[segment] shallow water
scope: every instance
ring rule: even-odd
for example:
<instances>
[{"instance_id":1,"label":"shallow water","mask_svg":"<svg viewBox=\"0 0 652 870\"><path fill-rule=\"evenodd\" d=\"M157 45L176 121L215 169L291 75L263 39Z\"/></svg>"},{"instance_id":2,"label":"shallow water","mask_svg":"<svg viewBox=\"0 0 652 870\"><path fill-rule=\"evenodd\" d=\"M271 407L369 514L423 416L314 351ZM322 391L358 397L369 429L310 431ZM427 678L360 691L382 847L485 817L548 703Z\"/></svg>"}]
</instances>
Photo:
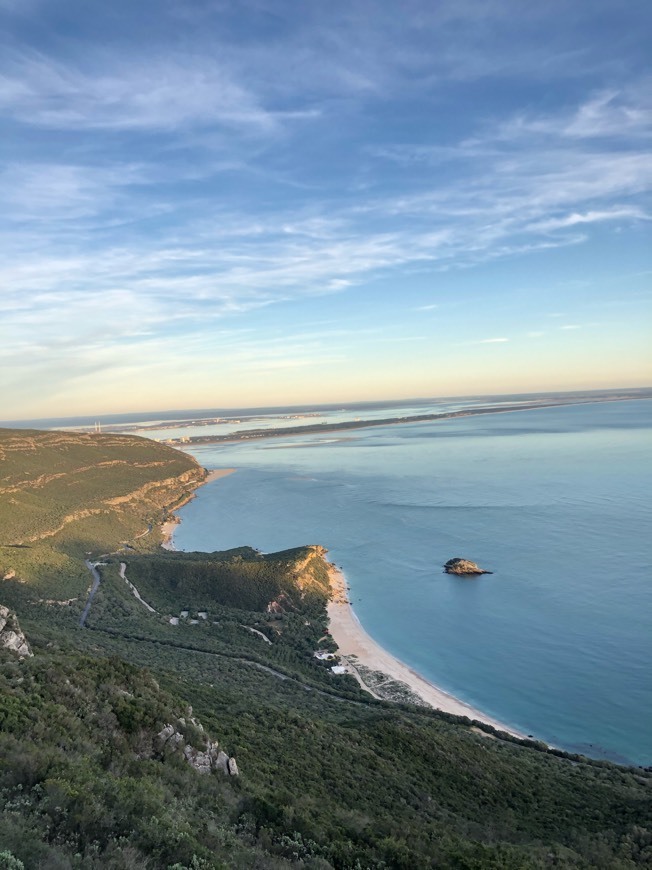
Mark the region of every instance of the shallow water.
<instances>
[{"instance_id":1,"label":"shallow water","mask_svg":"<svg viewBox=\"0 0 652 870\"><path fill-rule=\"evenodd\" d=\"M652 764L652 689L649 675L652 631L651 466L652 403L644 400L552 408L354 431L240 443L194 447L192 452L207 468L236 467L238 472L201 488L192 502L182 508L174 542L179 549L217 550L248 544L267 552L307 543L322 543L347 576L356 613L369 633L387 649L441 687L504 722L562 748L639 764ZM496 573L469 580L442 574L441 565L454 555L472 559Z\"/></svg>"}]
</instances>

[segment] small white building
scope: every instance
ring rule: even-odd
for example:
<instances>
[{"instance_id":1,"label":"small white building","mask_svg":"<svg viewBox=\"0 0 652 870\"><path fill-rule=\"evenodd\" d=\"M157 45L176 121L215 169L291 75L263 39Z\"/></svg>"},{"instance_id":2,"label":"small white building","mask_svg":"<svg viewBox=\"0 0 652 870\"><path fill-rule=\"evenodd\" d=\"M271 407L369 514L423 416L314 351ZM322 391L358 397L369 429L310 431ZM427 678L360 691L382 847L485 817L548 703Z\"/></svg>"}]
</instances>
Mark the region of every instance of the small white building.
<instances>
[{"instance_id":1,"label":"small white building","mask_svg":"<svg viewBox=\"0 0 652 870\"><path fill-rule=\"evenodd\" d=\"M340 675L348 673L348 668L342 665L336 665L331 667L331 671L336 675Z\"/></svg>"},{"instance_id":2,"label":"small white building","mask_svg":"<svg viewBox=\"0 0 652 870\"><path fill-rule=\"evenodd\" d=\"M321 661L325 661L332 660L336 658L335 654L327 650L318 650L313 653L315 658Z\"/></svg>"}]
</instances>

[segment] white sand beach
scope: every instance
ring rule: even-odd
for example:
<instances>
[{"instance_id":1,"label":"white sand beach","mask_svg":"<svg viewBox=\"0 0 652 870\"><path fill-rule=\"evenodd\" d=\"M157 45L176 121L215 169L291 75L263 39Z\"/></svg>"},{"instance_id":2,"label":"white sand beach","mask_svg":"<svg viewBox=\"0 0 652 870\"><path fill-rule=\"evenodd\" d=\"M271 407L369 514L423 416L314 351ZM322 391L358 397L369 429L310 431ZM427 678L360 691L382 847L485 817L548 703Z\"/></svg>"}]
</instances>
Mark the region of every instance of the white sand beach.
<instances>
[{"instance_id":1,"label":"white sand beach","mask_svg":"<svg viewBox=\"0 0 652 870\"><path fill-rule=\"evenodd\" d=\"M520 738L526 738L523 734L463 702L426 680L409 667L386 651L366 633L355 614L347 598L345 578L336 567L332 566L330 572L333 591L333 598L328 606L331 634L338 646L342 657L356 656L354 662L348 664L354 668L356 662L376 671L381 671L393 679L404 683L427 704L442 711L480 721Z\"/></svg>"},{"instance_id":2,"label":"white sand beach","mask_svg":"<svg viewBox=\"0 0 652 870\"><path fill-rule=\"evenodd\" d=\"M366 633L354 612L347 595L347 585L344 575L335 565L329 563L332 597L328 605L329 626L331 634L339 648L339 652L361 684L374 696L379 697L366 685L354 665L362 665L374 671L380 671L392 679L405 684L428 705L448 713L480 721L520 738L526 736L456 698L425 679L415 671L389 653ZM173 514L161 527L163 538L161 546L168 550L174 550L173 536L175 528L180 522L177 514ZM234 468L211 470L200 486L236 472ZM195 496L191 495L184 504ZM354 657L351 662L348 657Z\"/></svg>"}]
</instances>

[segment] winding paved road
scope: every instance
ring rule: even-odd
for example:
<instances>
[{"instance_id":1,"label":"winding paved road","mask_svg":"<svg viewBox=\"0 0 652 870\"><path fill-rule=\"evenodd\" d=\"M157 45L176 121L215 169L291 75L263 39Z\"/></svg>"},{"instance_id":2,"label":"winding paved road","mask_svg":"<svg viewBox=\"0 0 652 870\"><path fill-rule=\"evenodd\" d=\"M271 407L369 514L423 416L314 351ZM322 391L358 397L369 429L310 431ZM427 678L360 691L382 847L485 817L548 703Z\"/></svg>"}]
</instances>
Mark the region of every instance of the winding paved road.
<instances>
[{"instance_id":1,"label":"winding paved road","mask_svg":"<svg viewBox=\"0 0 652 870\"><path fill-rule=\"evenodd\" d=\"M93 580L89 596L79 621L79 626L83 628L92 604L93 599L101 582L99 573L94 563L92 563L88 560L84 560L86 566L91 573Z\"/></svg>"}]
</instances>

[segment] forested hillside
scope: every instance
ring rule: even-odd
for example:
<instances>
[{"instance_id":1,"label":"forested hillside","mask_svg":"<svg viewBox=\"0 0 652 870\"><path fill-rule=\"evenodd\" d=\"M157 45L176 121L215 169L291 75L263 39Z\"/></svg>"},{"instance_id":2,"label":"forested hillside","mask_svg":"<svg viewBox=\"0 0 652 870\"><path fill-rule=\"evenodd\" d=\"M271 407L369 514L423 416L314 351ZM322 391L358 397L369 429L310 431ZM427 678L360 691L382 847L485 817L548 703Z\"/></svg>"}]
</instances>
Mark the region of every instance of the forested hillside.
<instances>
[{"instance_id":1,"label":"forested hillside","mask_svg":"<svg viewBox=\"0 0 652 870\"><path fill-rule=\"evenodd\" d=\"M14 433L0 437L0 508L2 520L0 603L17 615L34 656L0 648L0 868L310 868L314 870L370 868L637 868L652 864L651 773L570 755L435 711L375 700L350 677L336 675L312 654L316 648L335 648L327 632L328 573L323 550L313 545L266 556L246 546L223 553L167 553L159 548L157 523L205 474L190 458L142 439L54 433ZM102 579L82 628L79 623L92 577L83 560L90 551Z\"/></svg>"},{"instance_id":2,"label":"forested hillside","mask_svg":"<svg viewBox=\"0 0 652 870\"><path fill-rule=\"evenodd\" d=\"M43 600L82 600L88 584L88 574L80 557L92 557L124 547L132 551L148 549L160 540L159 523L169 510L186 500L205 476L205 472L192 457L155 442L133 436L0 429L0 576L16 576L30 583L30 593L22 598L32 599L36 589Z\"/></svg>"}]
</instances>

